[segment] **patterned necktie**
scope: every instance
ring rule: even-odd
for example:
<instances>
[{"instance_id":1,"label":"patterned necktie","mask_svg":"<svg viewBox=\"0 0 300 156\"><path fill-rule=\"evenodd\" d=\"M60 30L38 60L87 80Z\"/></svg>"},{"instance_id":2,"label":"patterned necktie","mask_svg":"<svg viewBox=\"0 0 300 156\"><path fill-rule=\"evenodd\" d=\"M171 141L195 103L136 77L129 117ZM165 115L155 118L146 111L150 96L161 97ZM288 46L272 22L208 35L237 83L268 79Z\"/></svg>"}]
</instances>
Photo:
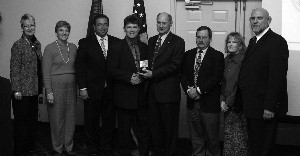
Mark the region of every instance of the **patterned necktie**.
<instances>
[{"instance_id":1,"label":"patterned necktie","mask_svg":"<svg viewBox=\"0 0 300 156\"><path fill-rule=\"evenodd\" d=\"M140 66L139 61L140 63L140 58L137 51L135 47L136 43L134 42L132 42L132 46L134 53L133 54L135 61L136 66L138 71L140 71Z\"/></svg>"},{"instance_id":2,"label":"patterned necktie","mask_svg":"<svg viewBox=\"0 0 300 156\"><path fill-rule=\"evenodd\" d=\"M105 38L102 38L100 39L101 43L101 48L103 52L103 54L106 60L107 55L107 52L106 51L104 42Z\"/></svg>"},{"instance_id":3,"label":"patterned necktie","mask_svg":"<svg viewBox=\"0 0 300 156\"><path fill-rule=\"evenodd\" d=\"M195 87L197 87L196 83L197 84L198 73L201 65L201 54L203 51L199 49L197 51L197 55L198 55L195 62L194 71L194 83Z\"/></svg>"},{"instance_id":4,"label":"patterned necktie","mask_svg":"<svg viewBox=\"0 0 300 156\"><path fill-rule=\"evenodd\" d=\"M157 56L159 49L161 45L161 37L160 35L157 41L155 46L153 59L152 62L151 70L153 70L154 66L154 62Z\"/></svg>"}]
</instances>

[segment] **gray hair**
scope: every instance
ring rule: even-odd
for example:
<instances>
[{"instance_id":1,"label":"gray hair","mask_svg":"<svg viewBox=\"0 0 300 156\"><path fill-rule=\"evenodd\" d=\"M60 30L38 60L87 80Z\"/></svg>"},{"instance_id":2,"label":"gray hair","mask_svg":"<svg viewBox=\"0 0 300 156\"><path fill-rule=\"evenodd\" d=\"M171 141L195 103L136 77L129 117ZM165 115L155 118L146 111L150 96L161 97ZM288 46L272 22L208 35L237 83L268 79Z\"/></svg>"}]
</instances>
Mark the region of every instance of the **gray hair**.
<instances>
[{"instance_id":1,"label":"gray hair","mask_svg":"<svg viewBox=\"0 0 300 156\"><path fill-rule=\"evenodd\" d=\"M35 24L35 19L32 15L28 14L24 14L21 18L20 23L22 28L23 26L25 21L28 20L32 20Z\"/></svg>"}]
</instances>

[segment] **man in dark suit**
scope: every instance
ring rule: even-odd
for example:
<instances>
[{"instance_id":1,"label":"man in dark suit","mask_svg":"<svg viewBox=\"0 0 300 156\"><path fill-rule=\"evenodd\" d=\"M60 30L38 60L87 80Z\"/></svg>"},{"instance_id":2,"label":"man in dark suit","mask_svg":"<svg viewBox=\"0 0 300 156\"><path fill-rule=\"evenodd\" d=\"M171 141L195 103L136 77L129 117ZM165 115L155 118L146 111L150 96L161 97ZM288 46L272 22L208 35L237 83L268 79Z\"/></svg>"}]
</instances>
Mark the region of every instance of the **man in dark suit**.
<instances>
[{"instance_id":1,"label":"man in dark suit","mask_svg":"<svg viewBox=\"0 0 300 156\"><path fill-rule=\"evenodd\" d=\"M212 39L212 32L210 28L206 26L202 26L197 29L196 36L196 41L197 47L186 52L182 60L181 78L181 82L183 89L187 95L188 120L193 148L193 156L204 156L208 155L213 156L220 156L219 139L220 108L220 83L222 78L224 67L224 54L209 46Z\"/></svg>"},{"instance_id":2,"label":"man in dark suit","mask_svg":"<svg viewBox=\"0 0 300 156\"><path fill-rule=\"evenodd\" d=\"M131 145L132 140L131 129L136 128L135 134L138 142L138 148L141 156L148 155L148 116L146 106L147 108L144 98L144 83L143 79L139 76L138 72L140 71L140 62L146 60L147 45L139 40L138 36L140 28L139 23L139 19L134 15L128 15L124 20L124 31L126 34L125 38L119 42L115 44L108 56L108 69L109 73L113 78L115 83L114 88L114 97L115 103L118 108L117 110L118 124L118 131L119 153L122 155L127 155L131 153L132 149Z\"/></svg>"},{"instance_id":3,"label":"man in dark suit","mask_svg":"<svg viewBox=\"0 0 300 156\"><path fill-rule=\"evenodd\" d=\"M271 20L268 11L262 8L253 9L250 19L250 24L255 36L250 41L241 67L239 88L241 92L243 107L247 120L248 118L249 134L250 156L261 156L274 155L272 147L274 146L276 134L278 117L284 116L287 112L288 106L287 85L287 81L286 77L288 68L288 62L289 52L286 40L281 36L273 32L269 27Z\"/></svg>"},{"instance_id":4,"label":"man in dark suit","mask_svg":"<svg viewBox=\"0 0 300 156\"><path fill-rule=\"evenodd\" d=\"M119 39L107 34L109 25L109 18L105 15L102 14L95 17L93 21L93 25L95 33L96 34L80 40L76 58L75 62L75 66L77 78L78 85L80 90L80 95L84 101L84 121L87 139L87 145L93 149L89 151L95 151L95 148L99 148L100 142L102 146L105 151L112 151L113 132L115 127L115 111L113 99L113 83L112 79L108 76L107 71L107 61L106 56L110 53L110 49L113 45L115 43L119 41ZM100 121L100 113L102 121L101 142L98 134L98 130Z\"/></svg>"},{"instance_id":5,"label":"man in dark suit","mask_svg":"<svg viewBox=\"0 0 300 156\"><path fill-rule=\"evenodd\" d=\"M175 151L175 146L178 133L179 112L181 92L180 87L179 72L181 59L185 49L185 43L183 39L176 35L170 32L170 28L173 24L172 20L172 16L167 13L159 13L157 16L157 30L159 34L149 39L148 46L148 53L149 69L144 70L144 73L140 73L140 75L148 79L147 89L149 106L150 124L151 135L154 143L154 151L156 155L160 155L169 156L174 155Z\"/></svg>"}]
</instances>

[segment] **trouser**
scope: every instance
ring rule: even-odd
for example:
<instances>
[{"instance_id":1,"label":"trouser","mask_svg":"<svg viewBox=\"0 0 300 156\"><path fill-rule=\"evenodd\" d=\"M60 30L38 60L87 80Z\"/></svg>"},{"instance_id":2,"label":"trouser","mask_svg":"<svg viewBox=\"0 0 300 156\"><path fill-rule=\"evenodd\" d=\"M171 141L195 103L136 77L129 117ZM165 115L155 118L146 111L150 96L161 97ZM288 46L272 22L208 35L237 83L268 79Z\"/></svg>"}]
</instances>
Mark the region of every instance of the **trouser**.
<instances>
[{"instance_id":1,"label":"trouser","mask_svg":"<svg viewBox=\"0 0 300 156\"><path fill-rule=\"evenodd\" d=\"M149 96L149 113L150 129L153 142L154 146L154 150L155 156L170 156L175 155L176 147L176 143L178 136L179 114L180 102L164 103L162 103L158 102L155 96L154 87L152 87L154 86L150 87Z\"/></svg>"},{"instance_id":2,"label":"trouser","mask_svg":"<svg viewBox=\"0 0 300 156\"><path fill-rule=\"evenodd\" d=\"M21 100L16 100L13 96L12 98L12 102L14 118L14 151L15 155L21 155L34 148L35 144L36 134L36 122L38 118L38 96L36 95L34 96L23 96Z\"/></svg>"},{"instance_id":3,"label":"trouser","mask_svg":"<svg viewBox=\"0 0 300 156\"><path fill-rule=\"evenodd\" d=\"M98 146L102 145L104 150L112 150L113 148L113 143L114 133L116 121L116 116L114 103L113 96L110 90L112 88L106 87L103 92L101 99L99 100L92 99L90 98L84 101L84 122L87 140L87 144L89 144L93 146ZM100 116L101 115L102 128L101 137L99 133Z\"/></svg>"},{"instance_id":4,"label":"trouser","mask_svg":"<svg viewBox=\"0 0 300 156\"><path fill-rule=\"evenodd\" d=\"M148 154L149 149L149 123L147 109L145 105L136 109L132 109L118 108L117 114L118 120L118 129L119 133L118 137L119 143L120 153L126 154L131 151L134 147L131 130L134 128L135 130L134 132L137 139L138 144L138 148L141 154Z\"/></svg>"},{"instance_id":5,"label":"trouser","mask_svg":"<svg viewBox=\"0 0 300 156\"><path fill-rule=\"evenodd\" d=\"M192 142L193 150L193 156L220 156L219 137L219 135L220 113L206 113L201 111L200 108L199 103L198 104L197 102L192 110L188 110L188 114L187 112L189 126L190 136Z\"/></svg>"},{"instance_id":6,"label":"trouser","mask_svg":"<svg viewBox=\"0 0 300 156\"><path fill-rule=\"evenodd\" d=\"M74 83L64 83L52 82L52 88L54 97L54 101L53 104L48 103L47 106L51 130L51 134L52 144L54 150L59 153L63 153L62 152L64 148L66 151L72 151L73 145L73 136L75 128L75 124L76 108L77 99L76 84Z\"/></svg>"},{"instance_id":7,"label":"trouser","mask_svg":"<svg viewBox=\"0 0 300 156\"><path fill-rule=\"evenodd\" d=\"M249 151L250 155L248 156L272 156L277 155L274 153L275 149L274 148L276 140L277 124L278 126L277 119L275 118L270 120L258 119L248 119L249 133Z\"/></svg>"}]
</instances>

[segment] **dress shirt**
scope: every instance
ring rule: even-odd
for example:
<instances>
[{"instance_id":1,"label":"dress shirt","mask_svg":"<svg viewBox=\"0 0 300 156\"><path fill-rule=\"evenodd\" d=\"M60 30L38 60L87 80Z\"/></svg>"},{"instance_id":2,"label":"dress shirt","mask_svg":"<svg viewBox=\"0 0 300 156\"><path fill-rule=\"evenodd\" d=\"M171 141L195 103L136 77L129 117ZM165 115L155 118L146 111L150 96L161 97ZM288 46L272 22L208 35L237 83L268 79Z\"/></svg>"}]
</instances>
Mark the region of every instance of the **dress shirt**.
<instances>
[{"instance_id":1,"label":"dress shirt","mask_svg":"<svg viewBox=\"0 0 300 156\"><path fill-rule=\"evenodd\" d=\"M108 36L107 35L103 37L103 41L105 46L105 50L107 53L108 47ZM100 38L100 36L96 34L96 37L100 46L101 46L102 38L101 36Z\"/></svg>"},{"instance_id":2,"label":"dress shirt","mask_svg":"<svg viewBox=\"0 0 300 156\"><path fill-rule=\"evenodd\" d=\"M201 64L203 60L203 59L205 56L206 52L208 48L208 46L206 49L202 50L201 57ZM194 62L194 67L195 69L195 65L199 54L198 51L201 49L198 49L196 55ZM197 91L200 95L201 93L201 91L199 87L197 87ZM190 89L188 89L187 91L188 93ZM201 66L200 67L201 69Z\"/></svg>"},{"instance_id":3,"label":"dress shirt","mask_svg":"<svg viewBox=\"0 0 300 156\"><path fill-rule=\"evenodd\" d=\"M257 37L256 44L260 38L271 28L267 27L269 28L266 28L263 32L258 35L255 36Z\"/></svg>"},{"instance_id":4,"label":"dress shirt","mask_svg":"<svg viewBox=\"0 0 300 156\"><path fill-rule=\"evenodd\" d=\"M163 45L164 42L170 32L169 30L169 32L165 34L162 36L161 37L161 44L159 45Z\"/></svg>"}]
</instances>

